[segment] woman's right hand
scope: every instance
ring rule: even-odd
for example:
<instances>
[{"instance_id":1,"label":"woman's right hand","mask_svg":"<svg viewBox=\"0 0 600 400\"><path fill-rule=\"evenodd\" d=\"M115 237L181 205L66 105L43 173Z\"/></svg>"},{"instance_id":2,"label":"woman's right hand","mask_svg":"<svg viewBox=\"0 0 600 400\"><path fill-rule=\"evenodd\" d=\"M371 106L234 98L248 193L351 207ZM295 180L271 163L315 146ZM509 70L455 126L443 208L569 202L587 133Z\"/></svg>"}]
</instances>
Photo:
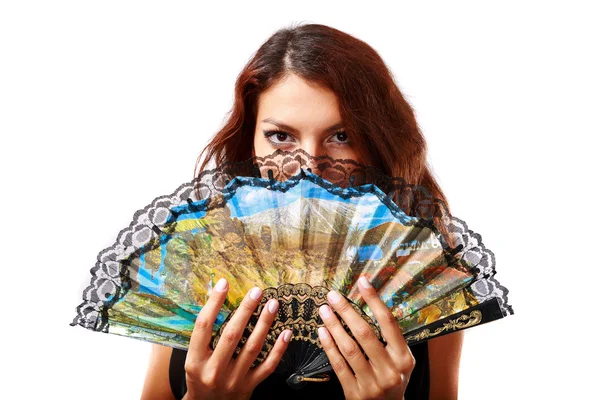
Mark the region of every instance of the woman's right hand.
<instances>
[{"instance_id":1,"label":"woman's right hand","mask_svg":"<svg viewBox=\"0 0 600 400\"><path fill-rule=\"evenodd\" d=\"M249 399L256 386L276 369L290 341L292 332L288 329L282 332L266 359L254 368L250 368L262 348L268 332L277 313L279 304L276 299L269 300L263 309L255 328L235 359L232 356L248 323L250 317L255 310L262 295L262 290L256 287L248 292L222 333L214 351L209 347L216 318L225 300L228 288L228 282L222 278L214 287L208 300L199 313L191 337L185 364L187 392L183 399L189 400L202 399Z\"/></svg>"}]
</instances>

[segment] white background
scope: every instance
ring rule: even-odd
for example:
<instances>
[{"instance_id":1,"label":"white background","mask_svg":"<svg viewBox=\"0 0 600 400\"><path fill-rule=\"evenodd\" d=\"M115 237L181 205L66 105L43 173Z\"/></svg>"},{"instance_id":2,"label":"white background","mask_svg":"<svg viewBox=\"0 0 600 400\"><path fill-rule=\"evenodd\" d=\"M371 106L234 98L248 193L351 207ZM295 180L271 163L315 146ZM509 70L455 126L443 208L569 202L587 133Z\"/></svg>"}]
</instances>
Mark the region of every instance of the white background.
<instances>
[{"instance_id":1,"label":"white background","mask_svg":"<svg viewBox=\"0 0 600 400\"><path fill-rule=\"evenodd\" d=\"M0 101L2 234L1 398L120 399L140 398L150 347L149 343L69 326L99 251L112 244L119 230L129 224L134 212L192 178L196 158L209 137L219 129L231 107L235 79L247 60L273 32L293 22L321 23L340 29L370 44L384 58L414 110L429 145L429 160L457 216L466 221L495 254L499 281L508 287L516 315L467 330L461 363L459 399L590 398L598 396L596 339L598 271L598 162L599 108L598 15L587 2L472 1L419 3L283 2L167 2L4 1L0 7Z\"/></svg>"}]
</instances>

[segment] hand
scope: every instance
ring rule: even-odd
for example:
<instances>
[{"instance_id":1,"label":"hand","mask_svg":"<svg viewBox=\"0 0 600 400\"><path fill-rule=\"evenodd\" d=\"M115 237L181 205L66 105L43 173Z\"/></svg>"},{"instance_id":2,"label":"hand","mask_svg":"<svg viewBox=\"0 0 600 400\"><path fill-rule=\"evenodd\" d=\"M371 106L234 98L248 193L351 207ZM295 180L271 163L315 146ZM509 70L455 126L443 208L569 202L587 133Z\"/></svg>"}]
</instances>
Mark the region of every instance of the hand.
<instances>
[{"instance_id":1,"label":"hand","mask_svg":"<svg viewBox=\"0 0 600 400\"><path fill-rule=\"evenodd\" d=\"M226 297L229 283L223 278L215 286L210 297L198 315L191 338L185 364L187 391L184 399L248 399L257 385L275 370L288 346L292 333L289 329L282 332L266 359L250 371L251 365L256 359L262 347L268 332L276 315L279 304L276 299L269 300L262 311L255 328L235 359L232 357L250 317L256 308L262 295L260 288L256 287L249 291L225 328L214 351L210 349L209 344L212 339L213 325Z\"/></svg>"},{"instance_id":2,"label":"hand","mask_svg":"<svg viewBox=\"0 0 600 400\"><path fill-rule=\"evenodd\" d=\"M359 291L376 318L387 344L385 347L377 338L369 324L355 311L344 297L334 291L328 292L328 301L348 326L369 359L365 358L356 342L349 336L338 319L327 305L322 305L318 311L326 326L318 329L319 338L330 362L342 386L347 399L402 399L410 376L415 366L415 360L394 317L364 276L359 279Z\"/></svg>"}]
</instances>

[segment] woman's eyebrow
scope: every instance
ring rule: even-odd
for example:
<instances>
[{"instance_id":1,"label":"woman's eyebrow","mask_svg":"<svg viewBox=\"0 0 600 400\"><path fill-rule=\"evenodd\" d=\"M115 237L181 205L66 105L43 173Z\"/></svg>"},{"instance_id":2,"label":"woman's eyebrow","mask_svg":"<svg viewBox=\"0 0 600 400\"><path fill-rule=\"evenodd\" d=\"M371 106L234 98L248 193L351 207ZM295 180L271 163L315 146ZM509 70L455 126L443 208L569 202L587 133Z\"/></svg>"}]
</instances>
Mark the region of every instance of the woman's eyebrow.
<instances>
[{"instance_id":1,"label":"woman's eyebrow","mask_svg":"<svg viewBox=\"0 0 600 400\"><path fill-rule=\"evenodd\" d=\"M272 118L267 118L261 121L262 122L270 123L279 127L279 128L284 129L293 133L298 134L298 130L282 122L276 120ZM343 123L342 122L338 122L325 130L326 132L330 132L338 129L343 127Z\"/></svg>"}]
</instances>

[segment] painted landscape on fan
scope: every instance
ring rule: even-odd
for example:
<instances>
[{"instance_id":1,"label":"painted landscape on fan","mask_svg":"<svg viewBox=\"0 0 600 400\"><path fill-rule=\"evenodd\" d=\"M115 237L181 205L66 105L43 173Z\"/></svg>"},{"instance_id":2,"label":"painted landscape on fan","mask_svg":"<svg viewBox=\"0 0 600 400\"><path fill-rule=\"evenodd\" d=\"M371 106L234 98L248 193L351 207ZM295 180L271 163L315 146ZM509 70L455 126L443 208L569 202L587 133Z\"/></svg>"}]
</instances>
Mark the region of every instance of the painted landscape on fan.
<instances>
[{"instance_id":1,"label":"painted landscape on fan","mask_svg":"<svg viewBox=\"0 0 600 400\"><path fill-rule=\"evenodd\" d=\"M109 310L110 332L181 348L187 348L197 314L208 299L212 288L222 276L229 281L229 289L225 306L213 327L216 331L252 287L275 287L287 283L306 283L338 290L361 307L371 318L375 319L370 309L362 300L356 286L357 278L365 274L396 318L405 333L479 304L467 286L474 278L463 266L449 266L438 233L395 208L394 212L382 200L385 196L376 186L371 193L343 197L328 190L313 179L304 179L282 191L251 184L241 185L230 191L224 190L221 198L213 198L179 206L174 215L161 229L166 233L146 244L140 253L128 260L131 288ZM209 203L224 205L206 210Z\"/></svg>"}]
</instances>

